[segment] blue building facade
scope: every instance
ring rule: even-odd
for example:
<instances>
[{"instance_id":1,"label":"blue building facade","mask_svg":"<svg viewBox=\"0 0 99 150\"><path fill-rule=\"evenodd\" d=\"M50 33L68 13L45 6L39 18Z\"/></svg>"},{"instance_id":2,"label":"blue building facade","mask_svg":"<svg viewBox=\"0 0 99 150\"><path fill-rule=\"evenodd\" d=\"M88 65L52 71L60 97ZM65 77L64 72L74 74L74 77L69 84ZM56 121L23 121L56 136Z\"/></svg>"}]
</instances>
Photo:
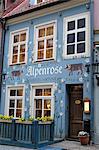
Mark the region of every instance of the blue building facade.
<instances>
[{"instance_id":1,"label":"blue building facade","mask_svg":"<svg viewBox=\"0 0 99 150\"><path fill-rule=\"evenodd\" d=\"M89 120L91 125L90 130L93 131L93 100L92 89L91 72L92 71L88 72L86 65L91 63L92 35L93 27L91 23L92 22L91 9L91 3L86 4L86 1L77 2L73 3L73 4L69 1L36 11L20 16L12 17L7 20L7 24L5 40L4 58L3 73L6 74L4 81L3 79L2 91L1 112L5 115L12 115L16 118L23 117L28 118L31 116L38 117L51 116L55 121L55 137L68 137L73 138L77 137L78 132L84 128L84 121ZM86 113L89 109L88 106L84 106L84 100L90 100L90 112Z\"/></svg>"}]
</instances>

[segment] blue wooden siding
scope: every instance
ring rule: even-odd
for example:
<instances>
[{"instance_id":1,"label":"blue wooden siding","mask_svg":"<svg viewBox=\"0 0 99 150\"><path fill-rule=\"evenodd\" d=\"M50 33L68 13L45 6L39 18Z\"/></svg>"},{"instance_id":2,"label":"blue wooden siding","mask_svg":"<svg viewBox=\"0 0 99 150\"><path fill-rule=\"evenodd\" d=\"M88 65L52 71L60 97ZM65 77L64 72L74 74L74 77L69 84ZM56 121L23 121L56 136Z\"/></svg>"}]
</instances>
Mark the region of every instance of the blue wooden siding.
<instances>
[{"instance_id":1,"label":"blue wooden siding","mask_svg":"<svg viewBox=\"0 0 99 150\"><path fill-rule=\"evenodd\" d=\"M2 90L2 98L1 111L4 115L6 86L9 85L15 85L24 84L25 86L25 105L24 107L26 108L24 113L26 118L30 117L29 116L30 100L31 84L40 83L54 83L58 86L54 94L54 98L55 106L54 110L55 118L55 132L56 136L60 136L65 137L63 136L68 135L68 100L66 90L66 84L83 84L84 88L82 89L84 90L83 97L89 97L91 100L91 83L90 74L91 73L87 74L85 65L90 62L90 58L86 58L70 59L66 59L64 60L62 56L63 52L63 33L64 35L63 28L63 21L64 17L75 15L82 13L84 13L89 11L91 11L86 9L85 5L81 6L75 7L74 8L48 15L24 22L13 25L9 25L9 27L6 33L5 53L4 58L4 65L3 72L7 73L6 79L3 83ZM32 53L34 50L34 26L39 24L46 23L53 20L57 20L57 26L56 53L56 60L48 61L44 61L37 63L32 63ZM9 44L10 32L20 29L25 28L25 27L29 27L29 32L28 53L28 59L27 64L23 65L20 65L8 66L8 58ZM35 77L31 76L27 76L27 69L30 65L31 66L35 68L39 68L39 67L43 68L50 67L62 66L62 73L55 75L57 74L47 75L42 75ZM79 71L75 71L71 73L70 74L68 69L66 69L66 65L70 65L68 64L82 64L83 72L84 73L79 73ZM22 73L23 71L22 76L18 77L13 77L11 73L13 71L17 71L15 70L20 70ZM84 115L84 119L88 119L91 117L88 115ZM61 105L61 100L63 103L63 105ZM62 111L62 117L60 114Z\"/></svg>"}]
</instances>

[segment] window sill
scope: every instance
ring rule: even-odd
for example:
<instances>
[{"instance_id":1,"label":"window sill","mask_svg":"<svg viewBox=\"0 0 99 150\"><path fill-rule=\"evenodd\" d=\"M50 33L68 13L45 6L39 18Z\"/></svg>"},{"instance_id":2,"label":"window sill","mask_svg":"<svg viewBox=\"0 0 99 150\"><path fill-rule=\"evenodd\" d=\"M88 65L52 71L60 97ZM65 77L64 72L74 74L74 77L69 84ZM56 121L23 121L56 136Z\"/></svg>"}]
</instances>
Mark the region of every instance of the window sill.
<instances>
[{"instance_id":1,"label":"window sill","mask_svg":"<svg viewBox=\"0 0 99 150\"><path fill-rule=\"evenodd\" d=\"M45 62L56 61L55 59L51 59L47 60L37 60L32 63L41 63Z\"/></svg>"},{"instance_id":2,"label":"window sill","mask_svg":"<svg viewBox=\"0 0 99 150\"><path fill-rule=\"evenodd\" d=\"M21 65L25 65L27 63L23 62L25 63L19 63L13 64L9 64L9 66Z\"/></svg>"}]
</instances>

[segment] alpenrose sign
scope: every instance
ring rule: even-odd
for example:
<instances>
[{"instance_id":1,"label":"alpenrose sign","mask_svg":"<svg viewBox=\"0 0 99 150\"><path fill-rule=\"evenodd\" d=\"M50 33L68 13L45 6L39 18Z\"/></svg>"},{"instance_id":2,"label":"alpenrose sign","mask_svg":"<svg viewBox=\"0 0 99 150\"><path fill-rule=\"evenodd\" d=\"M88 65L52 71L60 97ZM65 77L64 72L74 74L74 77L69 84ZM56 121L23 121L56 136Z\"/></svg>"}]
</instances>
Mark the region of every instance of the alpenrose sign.
<instances>
[{"instance_id":1,"label":"alpenrose sign","mask_svg":"<svg viewBox=\"0 0 99 150\"><path fill-rule=\"evenodd\" d=\"M27 69L27 76L32 76L36 77L42 75L49 75L62 74L62 71L63 67L62 66L58 66L52 67L54 66L50 67L35 67L29 66Z\"/></svg>"}]
</instances>

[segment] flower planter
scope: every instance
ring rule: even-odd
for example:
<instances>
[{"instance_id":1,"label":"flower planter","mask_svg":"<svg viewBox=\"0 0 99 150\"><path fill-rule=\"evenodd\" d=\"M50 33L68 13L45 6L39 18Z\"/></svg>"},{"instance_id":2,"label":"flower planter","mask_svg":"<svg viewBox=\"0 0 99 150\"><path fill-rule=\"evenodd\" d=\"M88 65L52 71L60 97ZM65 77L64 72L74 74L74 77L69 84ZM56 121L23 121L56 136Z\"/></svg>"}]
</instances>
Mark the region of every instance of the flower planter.
<instances>
[{"instance_id":1,"label":"flower planter","mask_svg":"<svg viewBox=\"0 0 99 150\"><path fill-rule=\"evenodd\" d=\"M79 136L79 138L81 145L87 145L89 142L89 136Z\"/></svg>"}]
</instances>

